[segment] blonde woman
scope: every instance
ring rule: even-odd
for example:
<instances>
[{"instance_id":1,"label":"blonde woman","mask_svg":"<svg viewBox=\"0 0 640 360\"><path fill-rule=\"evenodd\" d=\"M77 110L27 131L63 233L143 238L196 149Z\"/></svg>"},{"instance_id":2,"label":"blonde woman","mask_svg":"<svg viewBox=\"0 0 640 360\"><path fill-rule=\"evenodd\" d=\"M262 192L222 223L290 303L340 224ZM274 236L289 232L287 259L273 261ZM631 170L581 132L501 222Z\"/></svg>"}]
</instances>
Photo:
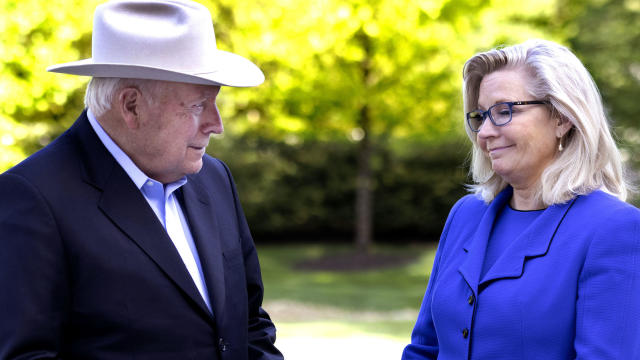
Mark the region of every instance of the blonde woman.
<instances>
[{"instance_id":1,"label":"blonde woman","mask_svg":"<svg viewBox=\"0 0 640 360\"><path fill-rule=\"evenodd\" d=\"M464 68L464 87L465 127L472 144L472 194L464 197L454 205L445 225L428 285L410 343L404 350L402 359L640 359L640 211L625 202L628 187L624 179L620 155L611 134L597 87L581 62L566 48L550 41L532 40L521 44L480 53L468 60Z\"/></svg>"}]
</instances>

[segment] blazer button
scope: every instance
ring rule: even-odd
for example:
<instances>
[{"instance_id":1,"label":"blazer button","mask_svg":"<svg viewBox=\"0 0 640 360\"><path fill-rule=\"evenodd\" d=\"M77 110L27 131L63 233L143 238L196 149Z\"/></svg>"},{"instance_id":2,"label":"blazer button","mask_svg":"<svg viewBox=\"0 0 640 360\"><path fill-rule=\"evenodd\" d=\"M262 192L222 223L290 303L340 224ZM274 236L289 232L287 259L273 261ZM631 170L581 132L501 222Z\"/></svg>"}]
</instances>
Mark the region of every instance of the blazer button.
<instances>
[{"instance_id":1,"label":"blazer button","mask_svg":"<svg viewBox=\"0 0 640 360\"><path fill-rule=\"evenodd\" d=\"M228 350L227 344L225 343L223 338L219 338L219 350L222 352L224 352Z\"/></svg>"},{"instance_id":2,"label":"blazer button","mask_svg":"<svg viewBox=\"0 0 640 360\"><path fill-rule=\"evenodd\" d=\"M469 305L473 305L473 304L475 300L475 298L473 294L469 296L468 299L468 303Z\"/></svg>"},{"instance_id":3,"label":"blazer button","mask_svg":"<svg viewBox=\"0 0 640 360\"><path fill-rule=\"evenodd\" d=\"M469 330L466 328L462 330L462 334L464 339L467 339L469 334Z\"/></svg>"}]
</instances>

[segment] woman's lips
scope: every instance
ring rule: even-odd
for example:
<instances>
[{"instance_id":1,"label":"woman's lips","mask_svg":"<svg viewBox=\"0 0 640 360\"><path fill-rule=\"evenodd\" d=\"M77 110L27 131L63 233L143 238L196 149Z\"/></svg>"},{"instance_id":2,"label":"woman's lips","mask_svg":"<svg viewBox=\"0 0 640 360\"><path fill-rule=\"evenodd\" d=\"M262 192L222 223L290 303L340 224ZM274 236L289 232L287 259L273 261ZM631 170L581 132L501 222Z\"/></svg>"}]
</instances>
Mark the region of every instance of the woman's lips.
<instances>
[{"instance_id":1,"label":"woman's lips","mask_svg":"<svg viewBox=\"0 0 640 360\"><path fill-rule=\"evenodd\" d=\"M506 146L499 146L488 149L489 155L493 157L493 155L496 155L505 150L510 148L514 146L515 145L508 145Z\"/></svg>"}]
</instances>

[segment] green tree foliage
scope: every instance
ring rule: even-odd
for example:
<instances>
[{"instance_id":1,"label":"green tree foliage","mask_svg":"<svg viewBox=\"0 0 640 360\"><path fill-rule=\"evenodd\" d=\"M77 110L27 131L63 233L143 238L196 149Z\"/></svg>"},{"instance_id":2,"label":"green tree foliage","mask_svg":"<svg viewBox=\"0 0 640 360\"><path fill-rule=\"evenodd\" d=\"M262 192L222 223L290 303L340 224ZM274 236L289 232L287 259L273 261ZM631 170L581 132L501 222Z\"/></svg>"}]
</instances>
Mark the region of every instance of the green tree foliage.
<instances>
[{"instance_id":1,"label":"green tree foliage","mask_svg":"<svg viewBox=\"0 0 640 360\"><path fill-rule=\"evenodd\" d=\"M569 45L581 58L598 84L610 114L617 124L623 126L638 126L637 118L640 111L640 104L637 100L640 96L640 0L604 0L572 1L562 0L559 5L558 15L567 37Z\"/></svg>"},{"instance_id":2,"label":"green tree foliage","mask_svg":"<svg viewBox=\"0 0 640 360\"><path fill-rule=\"evenodd\" d=\"M624 147L626 159L637 169L640 165L640 158L636 155L640 150L640 131L638 127L640 112L640 44L640 0L587 0L583 1L561 0L558 6L556 27L565 32L570 47L575 50L593 76L601 92L611 119L613 120L614 129Z\"/></svg>"},{"instance_id":3,"label":"green tree foliage","mask_svg":"<svg viewBox=\"0 0 640 360\"><path fill-rule=\"evenodd\" d=\"M219 47L247 55L261 66L267 75L266 82L257 90L234 90L225 112L235 118L228 128L235 133L259 132L261 136L293 143L306 140L359 139L363 136L358 128L361 109L366 104L373 120L371 131L376 138L433 141L462 135L460 94L461 70L464 61L474 53L504 43L512 43L532 37L548 37L544 30L536 27L535 20L547 13L550 1L524 1L517 4L507 1L451 0L416 1L410 0L327 0L309 3L296 1L219 0L210 5L216 21ZM367 77L363 70L369 68Z\"/></svg>"},{"instance_id":4,"label":"green tree foliage","mask_svg":"<svg viewBox=\"0 0 640 360\"><path fill-rule=\"evenodd\" d=\"M462 136L461 116L460 75L463 62L478 49L486 49L501 41L511 42L542 34L531 23L546 10L542 2L525 2L517 7L505 1L488 2L471 0L439 1L383 0L327 0L318 2L281 1L274 6L242 6L235 2L237 9L248 9L247 12L232 11L235 29L241 29L241 37L253 45L245 50L259 49L256 58L267 72L267 83L254 100L255 108L247 112L247 119L255 125L243 127L248 131L259 131L261 135L283 140L292 145L307 141L349 139L356 150L355 176L344 180L354 183L355 192L355 224L356 242L363 249L371 243L375 208L373 195L381 182L374 175L382 173L376 167L389 144L404 140L411 144L446 143ZM235 41L236 30L230 29L231 43L244 43ZM513 15L526 13L513 21Z\"/></svg>"},{"instance_id":5,"label":"green tree foliage","mask_svg":"<svg viewBox=\"0 0 640 360\"><path fill-rule=\"evenodd\" d=\"M215 150L231 167L240 192L244 209L254 235L261 240L332 239L343 241L353 233L354 210L357 163L357 150L349 140L322 141L310 140L294 145L274 141L257 136L246 135L231 141L214 142ZM374 231L378 238L399 241L421 239L437 239L449 209L465 192L463 185L466 181L466 170L463 165L467 156L467 141L462 139L455 142L439 144L416 144L401 152L387 147L378 149L373 174L376 183L373 196L375 201L372 205Z\"/></svg>"},{"instance_id":6,"label":"green tree foliage","mask_svg":"<svg viewBox=\"0 0 640 360\"><path fill-rule=\"evenodd\" d=\"M518 2L503 0L325 0L308 2L292 0L201 0L213 13L218 48L239 53L255 61L267 74L264 85L250 89L224 89L219 101L227 132L213 140L208 152L227 161L234 172L249 221L256 232L266 234L331 232L345 235L354 231L356 191L359 185L369 197L368 209L370 225L381 235L408 233L435 237L453 201L464 192L465 172L463 165L469 145L462 130L461 71L465 60L476 52L538 36L562 42L568 37L595 75L615 118L632 119L637 110L637 49L637 0L593 0L581 2L566 0L525 0ZM46 73L48 65L90 57L92 12L99 1L39 0L11 0L2 2L0 17L0 65L3 75L0 79L0 172L41 147L71 124L82 107L83 88L89 78ZM615 77L610 77L608 64L615 64ZM631 129L635 120L619 120Z\"/></svg>"},{"instance_id":7,"label":"green tree foliage","mask_svg":"<svg viewBox=\"0 0 640 360\"><path fill-rule=\"evenodd\" d=\"M78 77L53 75L45 71L46 67L58 62L75 60L90 54L90 36L92 13L98 1L88 1L50 0L45 2L38 0L7 0L0 5L0 67L2 75L0 79L0 97L3 105L0 109L0 171L4 170L46 144L70 124L77 114L77 110L82 108L82 97L80 89L87 80Z\"/></svg>"}]
</instances>

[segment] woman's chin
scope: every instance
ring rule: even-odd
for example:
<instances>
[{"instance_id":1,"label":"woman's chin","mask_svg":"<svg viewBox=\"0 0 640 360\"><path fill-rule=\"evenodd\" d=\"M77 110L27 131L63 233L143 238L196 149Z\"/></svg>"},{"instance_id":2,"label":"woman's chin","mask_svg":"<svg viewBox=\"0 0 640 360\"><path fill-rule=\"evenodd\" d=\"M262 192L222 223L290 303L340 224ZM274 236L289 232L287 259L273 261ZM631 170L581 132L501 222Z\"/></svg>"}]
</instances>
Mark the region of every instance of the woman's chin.
<instances>
[{"instance_id":1,"label":"woman's chin","mask_svg":"<svg viewBox=\"0 0 640 360\"><path fill-rule=\"evenodd\" d=\"M504 180L508 182L509 175L510 173L509 169L504 166L501 166L504 164L497 163L493 163L492 166L493 171Z\"/></svg>"}]
</instances>

